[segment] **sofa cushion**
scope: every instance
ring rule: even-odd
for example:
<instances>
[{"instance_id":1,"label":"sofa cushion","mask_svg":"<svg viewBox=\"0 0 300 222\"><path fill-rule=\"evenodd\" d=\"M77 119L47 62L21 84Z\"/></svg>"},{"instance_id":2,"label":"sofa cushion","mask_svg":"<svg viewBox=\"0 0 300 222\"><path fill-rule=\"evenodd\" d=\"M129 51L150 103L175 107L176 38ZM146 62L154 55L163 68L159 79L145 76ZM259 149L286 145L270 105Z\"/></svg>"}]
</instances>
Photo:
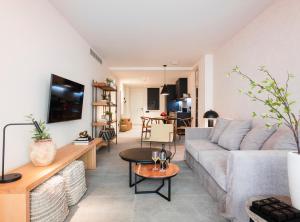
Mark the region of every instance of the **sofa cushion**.
<instances>
[{"instance_id":1,"label":"sofa cushion","mask_svg":"<svg viewBox=\"0 0 300 222\"><path fill-rule=\"evenodd\" d=\"M231 150L238 150L242 141L244 137L249 131L251 128L251 124L252 124L251 120L232 120L228 125L220 136L218 143L221 146L226 149Z\"/></svg>"},{"instance_id":2,"label":"sofa cushion","mask_svg":"<svg viewBox=\"0 0 300 222\"><path fill-rule=\"evenodd\" d=\"M244 138L240 146L240 149L243 150L257 150L261 149L266 140L276 131L276 125L272 126L274 127L269 128L262 126L255 127L249 131L245 137Z\"/></svg>"},{"instance_id":3,"label":"sofa cushion","mask_svg":"<svg viewBox=\"0 0 300 222\"><path fill-rule=\"evenodd\" d=\"M219 138L221 134L222 134L224 130L231 121L231 120L220 118L218 118L216 122L216 124L213 130L213 134L211 136L211 142L216 143L218 143Z\"/></svg>"},{"instance_id":4,"label":"sofa cushion","mask_svg":"<svg viewBox=\"0 0 300 222\"><path fill-rule=\"evenodd\" d=\"M262 150L293 150L297 149L296 143L293 136L292 132L289 128L285 127L281 127L265 142L262 148Z\"/></svg>"},{"instance_id":5,"label":"sofa cushion","mask_svg":"<svg viewBox=\"0 0 300 222\"><path fill-rule=\"evenodd\" d=\"M223 150L220 149L216 150L203 150L199 151L199 162L205 169L220 187L225 191L227 191L227 181L226 177L227 165L227 160L229 156L230 152L226 150L222 149Z\"/></svg>"},{"instance_id":6,"label":"sofa cushion","mask_svg":"<svg viewBox=\"0 0 300 222\"><path fill-rule=\"evenodd\" d=\"M198 139L200 140L186 140L185 143L185 147L187 151L191 154L196 161L199 161L198 154L199 151L204 150L216 150L223 149L218 146L218 145L213 143L208 140L202 139Z\"/></svg>"}]
</instances>

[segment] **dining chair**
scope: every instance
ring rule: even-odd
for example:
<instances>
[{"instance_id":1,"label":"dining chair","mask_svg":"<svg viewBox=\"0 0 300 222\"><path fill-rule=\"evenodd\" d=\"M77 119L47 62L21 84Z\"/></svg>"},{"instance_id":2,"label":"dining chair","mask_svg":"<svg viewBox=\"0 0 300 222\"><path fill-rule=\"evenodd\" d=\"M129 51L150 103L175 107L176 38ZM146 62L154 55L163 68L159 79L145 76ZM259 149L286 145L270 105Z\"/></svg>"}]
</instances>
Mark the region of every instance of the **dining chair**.
<instances>
[{"instance_id":1,"label":"dining chair","mask_svg":"<svg viewBox=\"0 0 300 222\"><path fill-rule=\"evenodd\" d=\"M144 137L146 139L149 133L150 136L151 129L151 125L149 125L150 121L150 118L148 117L143 116L141 117L142 123L141 139L141 144Z\"/></svg>"},{"instance_id":2,"label":"dining chair","mask_svg":"<svg viewBox=\"0 0 300 222\"><path fill-rule=\"evenodd\" d=\"M183 137L185 134L185 129L189 127L191 127L192 119L194 118L190 117L188 118L179 118L177 119L178 123L181 123L179 127L178 125L176 129L176 133L178 136L180 141L182 135Z\"/></svg>"},{"instance_id":3,"label":"dining chair","mask_svg":"<svg viewBox=\"0 0 300 222\"><path fill-rule=\"evenodd\" d=\"M169 148L170 152L171 150L171 145L173 142L174 146L174 153L173 153L171 158L173 158L176 153L176 145L175 136L174 125L172 124L152 124L151 127L150 137L142 141L143 142L149 142L150 144L150 149L153 142L154 143L168 144Z\"/></svg>"}]
</instances>

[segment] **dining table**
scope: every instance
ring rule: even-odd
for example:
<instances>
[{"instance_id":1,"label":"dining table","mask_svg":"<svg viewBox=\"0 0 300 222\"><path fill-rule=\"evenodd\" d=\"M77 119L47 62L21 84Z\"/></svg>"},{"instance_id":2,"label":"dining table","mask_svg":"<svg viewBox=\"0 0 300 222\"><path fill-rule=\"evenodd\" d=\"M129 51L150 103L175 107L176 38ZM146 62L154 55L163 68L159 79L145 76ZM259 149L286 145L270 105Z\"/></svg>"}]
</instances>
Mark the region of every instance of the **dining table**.
<instances>
[{"instance_id":1,"label":"dining table","mask_svg":"<svg viewBox=\"0 0 300 222\"><path fill-rule=\"evenodd\" d=\"M157 116L155 117L149 117L149 120L150 124L154 124L153 123L157 124L161 123L161 122L165 124L170 122L170 120L172 124L173 123L178 119L176 117L168 116Z\"/></svg>"}]
</instances>

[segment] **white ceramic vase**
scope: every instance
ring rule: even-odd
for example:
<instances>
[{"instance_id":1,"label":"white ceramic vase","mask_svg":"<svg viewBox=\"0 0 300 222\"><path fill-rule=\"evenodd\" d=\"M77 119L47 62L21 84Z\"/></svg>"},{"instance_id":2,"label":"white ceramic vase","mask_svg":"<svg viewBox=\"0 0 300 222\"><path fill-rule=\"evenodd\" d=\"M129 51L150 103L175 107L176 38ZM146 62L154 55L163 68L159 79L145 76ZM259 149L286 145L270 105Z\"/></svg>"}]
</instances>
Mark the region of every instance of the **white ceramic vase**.
<instances>
[{"instance_id":1,"label":"white ceramic vase","mask_svg":"<svg viewBox=\"0 0 300 222\"><path fill-rule=\"evenodd\" d=\"M292 202L293 207L294 207L300 210L300 155L296 152L289 152L288 155L288 172L289 186L290 194Z\"/></svg>"},{"instance_id":2,"label":"white ceramic vase","mask_svg":"<svg viewBox=\"0 0 300 222\"><path fill-rule=\"evenodd\" d=\"M47 139L45 140L41 140L33 142L30 146L30 158L32 162L35 166L46 166L50 164L54 161L56 153L56 146L52 140L51 139Z\"/></svg>"}]
</instances>

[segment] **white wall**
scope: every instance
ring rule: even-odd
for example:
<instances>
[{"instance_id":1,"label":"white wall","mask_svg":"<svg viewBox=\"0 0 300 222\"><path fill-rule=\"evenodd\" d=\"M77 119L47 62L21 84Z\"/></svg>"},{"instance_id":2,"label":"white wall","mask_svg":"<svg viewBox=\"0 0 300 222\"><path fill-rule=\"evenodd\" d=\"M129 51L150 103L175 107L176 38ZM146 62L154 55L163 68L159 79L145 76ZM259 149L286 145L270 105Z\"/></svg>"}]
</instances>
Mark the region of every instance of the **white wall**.
<instances>
[{"instance_id":1,"label":"white wall","mask_svg":"<svg viewBox=\"0 0 300 222\"><path fill-rule=\"evenodd\" d=\"M25 122L24 116L28 114L33 113L36 118L46 120L48 107L50 76L51 73L57 74L85 85L85 91L83 111L83 116L81 120L58 123L48 125L51 134L58 147L68 143L77 136L78 132L86 129L91 131L91 85L92 79L103 80L108 72L104 65L98 64L89 54L89 46L87 43L46 0L12 0L1 2L0 13L0 25L1 29L0 42L0 98L1 102L0 117L0 126L3 127L6 123L15 122ZM28 154L28 146L31 141L31 127L26 126L24 127L12 127L7 130L7 136L6 169L10 169L16 167L29 161ZM0 138L2 141L2 133Z\"/></svg>"},{"instance_id":2,"label":"white wall","mask_svg":"<svg viewBox=\"0 0 300 222\"><path fill-rule=\"evenodd\" d=\"M262 105L252 102L245 96L238 93L238 89L248 87L246 81L236 77L229 79L224 75L236 65L240 65L242 71L248 73L254 78L260 78L261 76L257 71L257 67L261 65L266 65L273 75L281 81L285 81L287 71L294 73L296 77L290 84L290 88L294 97L298 103L298 108L295 110L299 110L300 98L300 92L299 88L300 82L300 64L299 60L300 38L300 0L281 0L276 2L261 14L252 22L237 34L222 47L215 52L214 103L215 110L223 116L234 118L249 118L252 111L263 112L265 111Z\"/></svg>"},{"instance_id":3,"label":"white wall","mask_svg":"<svg viewBox=\"0 0 300 222\"><path fill-rule=\"evenodd\" d=\"M161 88L158 86L150 86L148 87L130 87L129 90L130 97L129 101L130 111L130 117L132 120L133 124L141 124L141 120L140 117L144 115L147 116L151 117L155 117L160 116L161 112L166 111L165 108L165 96L161 95L160 96L160 105L159 110L149 110L149 113L145 113L146 109L147 111L147 88Z\"/></svg>"},{"instance_id":4,"label":"white wall","mask_svg":"<svg viewBox=\"0 0 300 222\"><path fill-rule=\"evenodd\" d=\"M193 119L192 122L192 126L195 126L195 116L196 108L195 110L196 102L195 104L196 98L196 91L195 74L194 72L191 72L188 78L188 93L190 94L191 98L191 104L192 102L191 109L191 115Z\"/></svg>"},{"instance_id":5,"label":"white wall","mask_svg":"<svg viewBox=\"0 0 300 222\"><path fill-rule=\"evenodd\" d=\"M211 109L214 109L213 100L214 96L213 98L214 92L213 87L214 77L213 79L214 71L214 56L210 54L205 54L207 55L203 55L196 66L197 66L199 74L198 83L199 87L198 92L198 112L199 118L198 123L200 127L204 127L207 126L207 120L203 118L203 114L207 111Z\"/></svg>"}]
</instances>

